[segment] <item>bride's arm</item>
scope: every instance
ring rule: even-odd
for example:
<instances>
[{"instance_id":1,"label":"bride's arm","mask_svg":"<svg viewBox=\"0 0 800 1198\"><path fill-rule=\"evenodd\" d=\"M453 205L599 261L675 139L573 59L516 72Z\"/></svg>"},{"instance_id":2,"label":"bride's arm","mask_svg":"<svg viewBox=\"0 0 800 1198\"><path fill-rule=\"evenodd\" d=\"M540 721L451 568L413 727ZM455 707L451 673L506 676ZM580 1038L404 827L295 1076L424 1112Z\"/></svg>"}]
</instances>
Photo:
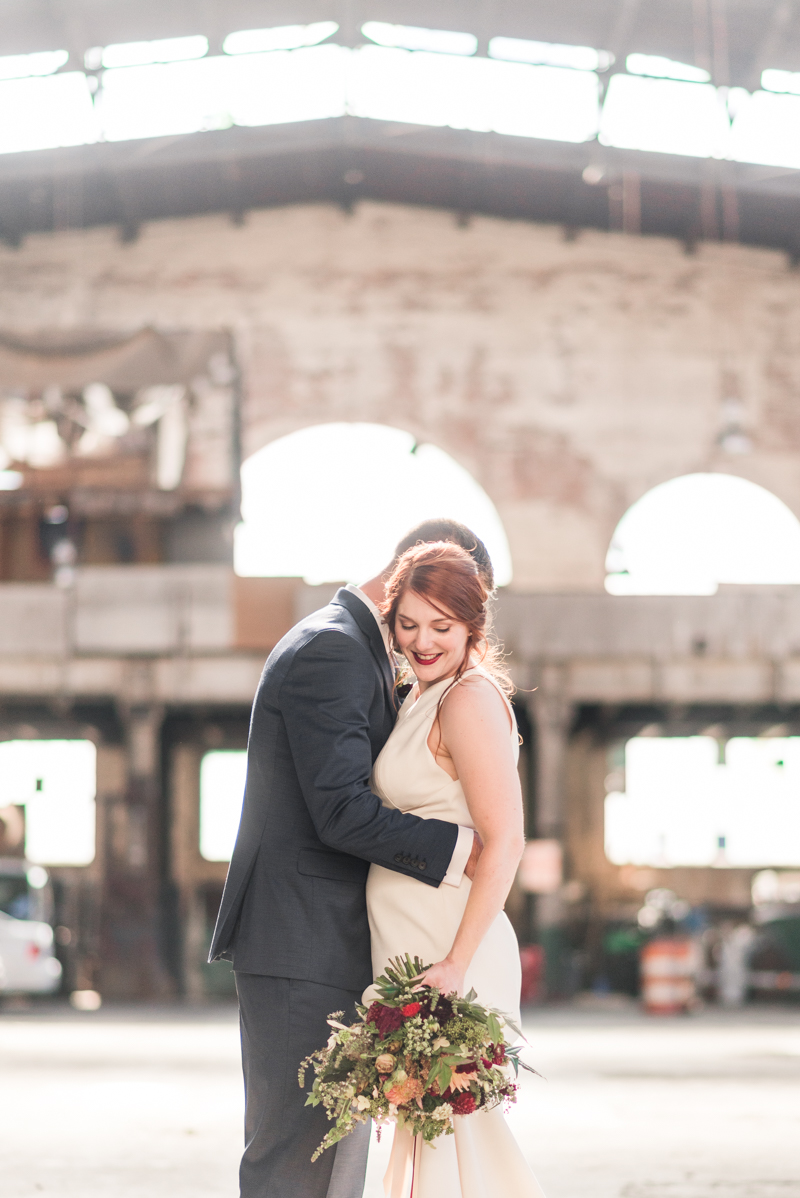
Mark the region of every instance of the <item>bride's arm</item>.
<instances>
[{"instance_id":1,"label":"bride's arm","mask_svg":"<svg viewBox=\"0 0 800 1198\"><path fill-rule=\"evenodd\" d=\"M423 975L426 984L438 986L443 992L463 992L464 976L474 954L489 928L502 909L512 884L524 846L523 808L519 779L510 746L509 714L496 689L487 679L471 678L455 686L447 696L441 710L441 744L451 759L463 787L472 819L484 847L477 864L467 905L450 952Z\"/></svg>"}]
</instances>

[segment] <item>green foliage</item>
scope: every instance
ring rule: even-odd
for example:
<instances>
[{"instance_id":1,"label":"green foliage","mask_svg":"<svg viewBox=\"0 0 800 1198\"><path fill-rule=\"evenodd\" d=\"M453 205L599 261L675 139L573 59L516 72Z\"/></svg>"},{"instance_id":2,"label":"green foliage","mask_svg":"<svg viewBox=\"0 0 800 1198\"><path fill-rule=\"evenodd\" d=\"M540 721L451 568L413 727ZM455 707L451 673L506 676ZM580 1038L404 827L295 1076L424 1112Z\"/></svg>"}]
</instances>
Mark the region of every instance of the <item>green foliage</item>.
<instances>
[{"instance_id":1,"label":"green foliage","mask_svg":"<svg viewBox=\"0 0 800 1198\"><path fill-rule=\"evenodd\" d=\"M358 1123L372 1119L379 1125L394 1121L429 1142L444 1134L451 1134L461 1092L471 1094L477 1110L516 1100L515 1077L520 1067L531 1068L520 1060L520 1046L505 1040L504 1027L520 1034L508 1017L477 1002L474 990L462 998L454 994L444 996L448 1018L441 1024L435 1013L442 1010L440 990L418 982L426 967L420 958L407 955L393 959L374 984L380 1001L369 1007L357 1006L359 1020L349 1028L338 1022L339 1012L329 1018L332 1032L327 1045L309 1056L299 1067L299 1084L304 1088L306 1071L311 1067L315 1077L306 1105L323 1105L333 1125L311 1159L350 1133ZM390 1051L396 1064L390 1075L378 1073L376 1060ZM406 1014L401 1011L411 1003L415 1007Z\"/></svg>"}]
</instances>

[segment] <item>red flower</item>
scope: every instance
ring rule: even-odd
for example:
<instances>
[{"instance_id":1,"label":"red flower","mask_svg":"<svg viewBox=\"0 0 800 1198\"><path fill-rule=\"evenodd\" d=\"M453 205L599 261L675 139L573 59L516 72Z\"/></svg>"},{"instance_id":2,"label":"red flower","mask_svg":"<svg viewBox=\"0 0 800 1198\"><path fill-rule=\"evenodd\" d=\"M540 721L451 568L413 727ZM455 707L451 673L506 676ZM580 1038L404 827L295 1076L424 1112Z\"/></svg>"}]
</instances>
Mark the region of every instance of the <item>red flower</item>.
<instances>
[{"instance_id":1,"label":"red flower","mask_svg":"<svg viewBox=\"0 0 800 1198\"><path fill-rule=\"evenodd\" d=\"M452 1005L447 998L440 996L435 1008L431 1012L434 1017L442 1025L452 1019L454 1013Z\"/></svg>"},{"instance_id":2,"label":"red flower","mask_svg":"<svg viewBox=\"0 0 800 1198\"><path fill-rule=\"evenodd\" d=\"M411 1002L402 1007L402 1014L406 1017L411 1017L417 1014L421 1008L421 1004L418 1002Z\"/></svg>"},{"instance_id":3,"label":"red flower","mask_svg":"<svg viewBox=\"0 0 800 1198\"><path fill-rule=\"evenodd\" d=\"M497 1046L492 1046L493 1052L491 1059L482 1058L483 1064L487 1069L494 1065L497 1066L502 1065L505 1060L505 1046L501 1044Z\"/></svg>"},{"instance_id":4,"label":"red flower","mask_svg":"<svg viewBox=\"0 0 800 1198\"><path fill-rule=\"evenodd\" d=\"M367 1013L367 1021L375 1024L381 1036L386 1037L399 1028L403 1022L403 1013L400 1009L389 1007L375 1001L370 1007Z\"/></svg>"},{"instance_id":5,"label":"red flower","mask_svg":"<svg viewBox=\"0 0 800 1198\"><path fill-rule=\"evenodd\" d=\"M467 1115L473 1113L476 1109L476 1101L474 1095L468 1091L460 1093L450 1100L454 1114L461 1115Z\"/></svg>"}]
</instances>

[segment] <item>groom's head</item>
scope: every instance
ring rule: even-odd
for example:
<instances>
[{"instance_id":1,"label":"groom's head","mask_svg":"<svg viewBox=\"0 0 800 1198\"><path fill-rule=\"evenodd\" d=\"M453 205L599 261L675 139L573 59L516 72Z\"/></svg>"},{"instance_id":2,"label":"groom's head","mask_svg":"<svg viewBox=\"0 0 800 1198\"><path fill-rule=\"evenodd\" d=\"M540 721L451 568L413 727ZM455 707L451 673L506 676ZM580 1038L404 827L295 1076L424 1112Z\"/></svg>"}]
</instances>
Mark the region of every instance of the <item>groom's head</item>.
<instances>
[{"instance_id":1,"label":"groom's head","mask_svg":"<svg viewBox=\"0 0 800 1198\"><path fill-rule=\"evenodd\" d=\"M457 521L446 518L434 518L422 522L410 529L398 542L390 569L394 567L398 559L409 549L421 543L436 542L451 542L457 544L471 555L489 592L494 589L494 573L490 556L483 541L465 525Z\"/></svg>"}]
</instances>

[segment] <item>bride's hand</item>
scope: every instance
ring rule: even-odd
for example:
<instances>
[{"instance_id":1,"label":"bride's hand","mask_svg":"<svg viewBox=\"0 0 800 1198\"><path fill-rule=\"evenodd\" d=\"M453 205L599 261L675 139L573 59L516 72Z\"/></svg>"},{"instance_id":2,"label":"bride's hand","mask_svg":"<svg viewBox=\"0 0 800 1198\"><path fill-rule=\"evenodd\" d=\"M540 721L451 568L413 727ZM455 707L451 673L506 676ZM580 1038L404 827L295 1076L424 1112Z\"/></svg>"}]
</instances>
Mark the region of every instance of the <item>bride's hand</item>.
<instances>
[{"instance_id":1,"label":"bride's hand","mask_svg":"<svg viewBox=\"0 0 800 1198\"><path fill-rule=\"evenodd\" d=\"M447 959L433 965L424 973L419 976L418 981L419 986L425 985L437 988L444 995L455 993L462 996L464 989L465 972L463 968L451 962Z\"/></svg>"}]
</instances>

